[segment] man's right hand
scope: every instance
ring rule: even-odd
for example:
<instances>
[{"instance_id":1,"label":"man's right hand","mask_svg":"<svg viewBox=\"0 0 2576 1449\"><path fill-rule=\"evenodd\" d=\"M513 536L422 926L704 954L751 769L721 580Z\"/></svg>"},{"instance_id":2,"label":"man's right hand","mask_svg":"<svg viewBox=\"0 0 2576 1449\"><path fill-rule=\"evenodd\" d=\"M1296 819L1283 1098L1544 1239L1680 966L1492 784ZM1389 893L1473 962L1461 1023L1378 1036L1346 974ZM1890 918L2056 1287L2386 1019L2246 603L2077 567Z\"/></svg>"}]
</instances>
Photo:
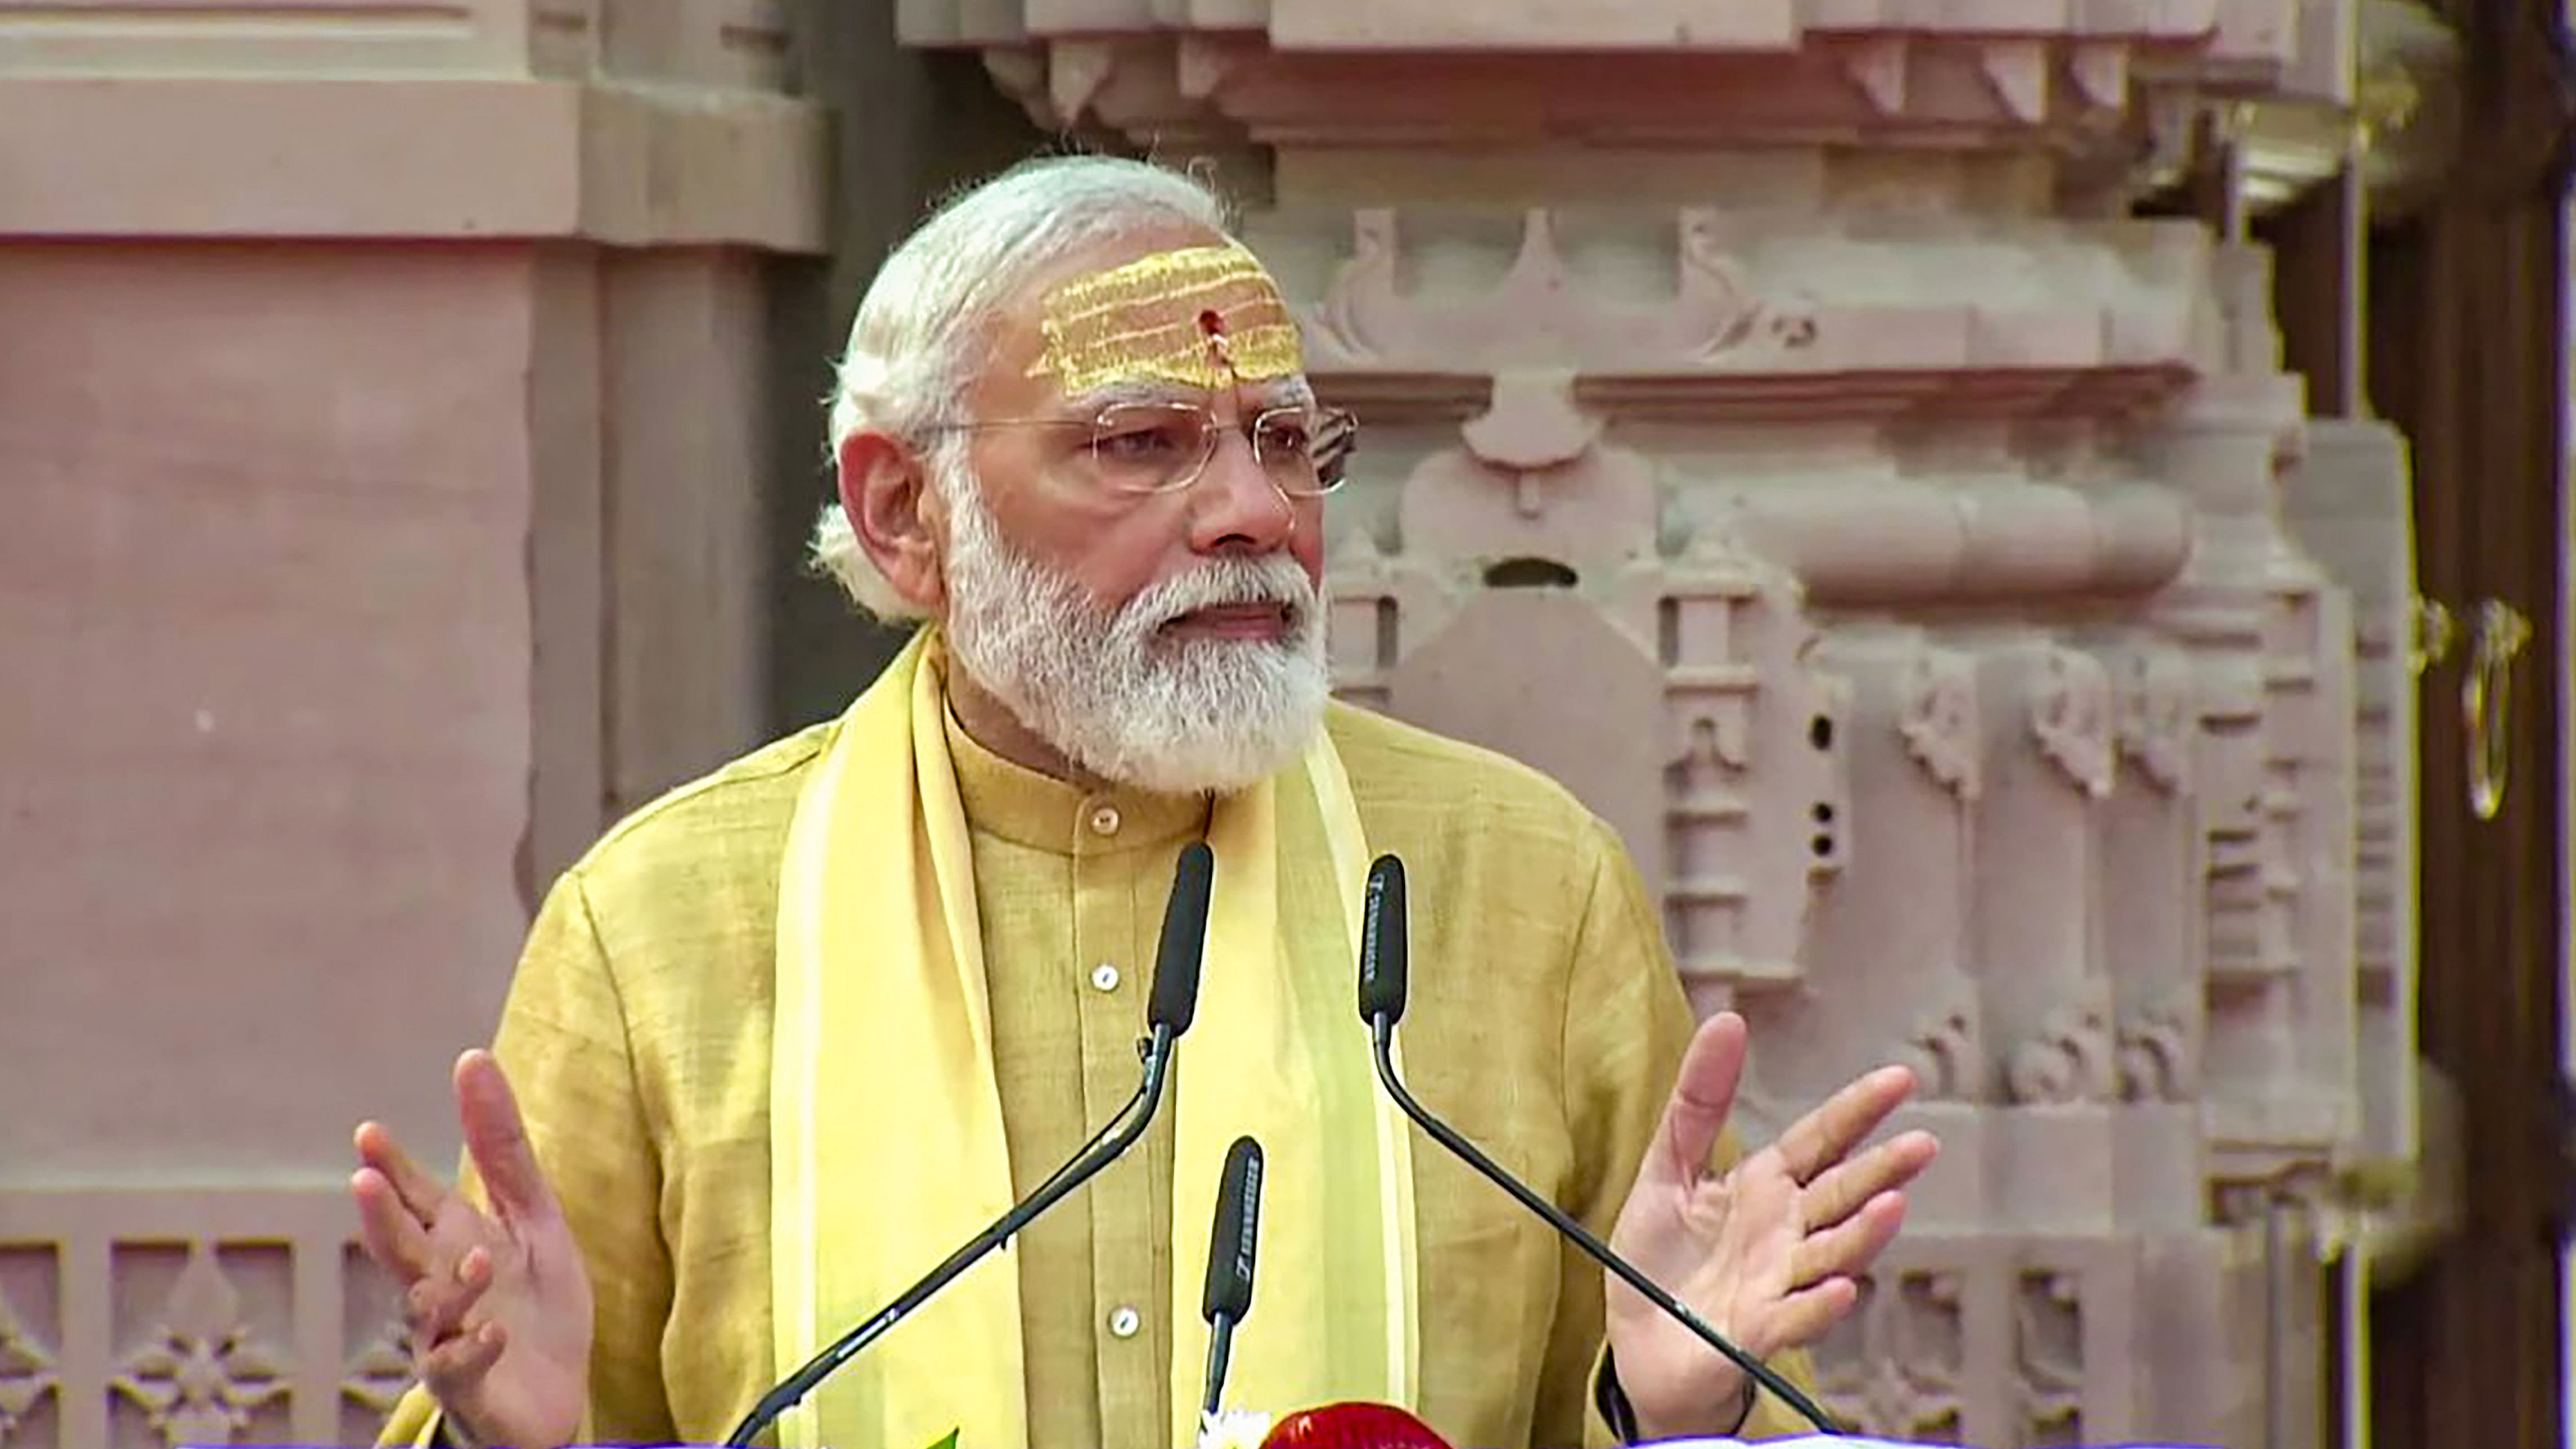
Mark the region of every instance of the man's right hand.
<instances>
[{"instance_id":1,"label":"man's right hand","mask_svg":"<svg viewBox=\"0 0 2576 1449\"><path fill-rule=\"evenodd\" d=\"M492 1207L488 1213L419 1168L380 1123L359 1126L354 1139L362 1165L351 1179L368 1253L403 1286L414 1371L442 1409L452 1441L473 1446L554 1449L579 1434L588 1402L587 1374L594 1306L583 1260L554 1192L542 1174L508 1083L493 1056L477 1049L460 1056L453 1078L468 1153Z\"/></svg>"}]
</instances>

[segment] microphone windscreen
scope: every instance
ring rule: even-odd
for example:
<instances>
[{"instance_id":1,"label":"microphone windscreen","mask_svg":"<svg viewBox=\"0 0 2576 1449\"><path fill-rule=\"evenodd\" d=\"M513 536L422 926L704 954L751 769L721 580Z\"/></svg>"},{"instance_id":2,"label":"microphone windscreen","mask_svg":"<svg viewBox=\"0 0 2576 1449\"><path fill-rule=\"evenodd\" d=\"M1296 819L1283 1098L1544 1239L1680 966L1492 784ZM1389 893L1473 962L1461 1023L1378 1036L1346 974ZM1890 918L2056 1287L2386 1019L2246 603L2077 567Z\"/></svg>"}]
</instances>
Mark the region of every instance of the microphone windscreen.
<instances>
[{"instance_id":1,"label":"microphone windscreen","mask_svg":"<svg viewBox=\"0 0 2576 1449\"><path fill-rule=\"evenodd\" d=\"M1158 948L1149 1007L1149 1026L1167 1027L1175 1038L1185 1033L1193 1021L1198 993L1214 866L1212 850L1204 841L1193 841L1179 855Z\"/></svg>"},{"instance_id":2,"label":"microphone windscreen","mask_svg":"<svg viewBox=\"0 0 2576 1449\"><path fill-rule=\"evenodd\" d=\"M1382 1017L1392 1025L1404 1012L1408 988L1407 914L1404 872L1400 860L1391 854L1379 857L1370 867L1365 886L1357 1003L1362 1019L1373 1024Z\"/></svg>"},{"instance_id":3,"label":"microphone windscreen","mask_svg":"<svg viewBox=\"0 0 2576 1449\"><path fill-rule=\"evenodd\" d=\"M1231 1146L1224 1165L1210 1239L1208 1264L1202 1299L1202 1316L1212 1323L1221 1313L1234 1322L1242 1322L1251 1305L1263 1161L1260 1145L1249 1135L1238 1137Z\"/></svg>"}]
</instances>

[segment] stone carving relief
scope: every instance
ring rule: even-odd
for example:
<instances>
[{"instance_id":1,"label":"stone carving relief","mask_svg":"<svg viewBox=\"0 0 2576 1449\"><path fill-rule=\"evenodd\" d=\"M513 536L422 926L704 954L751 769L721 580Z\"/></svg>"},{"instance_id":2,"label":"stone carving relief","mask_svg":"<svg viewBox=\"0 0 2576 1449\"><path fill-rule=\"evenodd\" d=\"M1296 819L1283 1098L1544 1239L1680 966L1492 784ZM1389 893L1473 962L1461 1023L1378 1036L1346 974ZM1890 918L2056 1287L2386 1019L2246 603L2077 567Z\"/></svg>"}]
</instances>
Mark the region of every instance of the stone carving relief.
<instances>
[{"instance_id":1,"label":"stone carving relief","mask_svg":"<svg viewBox=\"0 0 2576 1449\"><path fill-rule=\"evenodd\" d=\"M176 1449L180 1446L368 1443L410 1378L396 1291L353 1240L345 1195L334 1190L0 1190L0 1449Z\"/></svg>"},{"instance_id":2,"label":"stone carving relief","mask_svg":"<svg viewBox=\"0 0 2576 1449\"><path fill-rule=\"evenodd\" d=\"M1909 673L1904 710L1898 727L1909 754L1935 782L1965 803L1975 801L1980 793L1979 754L1976 743L1974 663L1970 656L1954 651L1926 650L1914 656Z\"/></svg>"},{"instance_id":3,"label":"stone carving relief","mask_svg":"<svg viewBox=\"0 0 2576 1449\"><path fill-rule=\"evenodd\" d=\"M1917 1028L1903 1038L1901 1060L1916 1073L1918 1099L1927 1102L1975 1101L1983 1098L1978 1086L1983 1077L1973 1001L1936 1004Z\"/></svg>"},{"instance_id":4,"label":"stone carving relief","mask_svg":"<svg viewBox=\"0 0 2576 1449\"><path fill-rule=\"evenodd\" d=\"M170 1448L237 1443L262 1410L290 1393L288 1357L245 1318L241 1296L212 1251L201 1243L190 1249L165 1301L118 1356L109 1387L140 1412L151 1430ZM137 1246L126 1251L143 1254L152 1250Z\"/></svg>"},{"instance_id":5,"label":"stone carving relief","mask_svg":"<svg viewBox=\"0 0 2576 1449\"><path fill-rule=\"evenodd\" d=\"M1711 530L1675 534L1663 508L1664 485L1645 455L1604 439L1604 409L1574 391L1569 374L1507 369L1494 374L1482 407L1464 415L1439 385L1387 395L1376 416L1414 437L1400 476L1367 479L1379 495L1333 551L1332 651L1343 697L1484 742L1550 771L1617 827L1662 890L1671 939L1684 973L1707 992L1786 985L1809 891L1841 865L1843 801L1836 769L1839 686L1804 659L1811 638L1792 579ZM1538 667L1504 673L1489 664L1505 653ZM1636 720L1635 730L1603 735L1602 720ZM1423 414L1452 420L1421 427Z\"/></svg>"},{"instance_id":6,"label":"stone carving relief","mask_svg":"<svg viewBox=\"0 0 2576 1449\"><path fill-rule=\"evenodd\" d=\"M344 1395L378 1418L390 1411L411 1380L409 1337L397 1318L379 1325L349 1357L342 1388Z\"/></svg>"},{"instance_id":7,"label":"stone carving relief","mask_svg":"<svg viewBox=\"0 0 2576 1449\"><path fill-rule=\"evenodd\" d=\"M1846 697L1843 682L1809 663L1809 633L1786 578L1723 542L1708 542L1635 585L1654 590L1665 677L1665 831L1674 868L1667 877L1666 920L1685 978L1727 993L1784 987L1798 978L1796 945L1811 898L1843 868L1849 805L1840 772Z\"/></svg>"},{"instance_id":8,"label":"stone carving relief","mask_svg":"<svg viewBox=\"0 0 2576 1449\"><path fill-rule=\"evenodd\" d=\"M1573 287L1555 213L1540 209L1524 214L1518 247L1500 281L1488 291L1457 297L1408 296L1398 285L1398 215L1389 209L1358 213L1349 260L1307 320L1311 364L1333 371L1436 369L1455 359L1473 356L1484 369L1540 368L1573 374L1659 362L1688 367L1724 366L1765 367L1816 344L1818 321L1811 308L1756 297L1725 247L1726 226L1714 210L1682 210L1675 229L1677 259L1672 293L1651 302L1606 305Z\"/></svg>"},{"instance_id":9,"label":"stone carving relief","mask_svg":"<svg viewBox=\"0 0 2576 1449\"><path fill-rule=\"evenodd\" d=\"M0 1276L0 1446L33 1441L33 1434L21 1438L21 1431L37 1424L39 1415L60 1392L56 1355L12 1301L5 1276Z\"/></svg>"},{"instance_id":10,"label":"stone carving relief","mask_svg":"<svg viewBox=\"0 0 2576 1449\"><path fill-rule=\"evenodd\" d=\"M2041 1271L2022 1273L2015 1298L2016 1371L2021 1391L2021 1434L2015 1441L2026 1446L2084 1444L2083 1394L2086 1360L2080 1285L2071 1274Z\"/></svg>"},{"instance_id":11,"label":"stone carving relief","mask_svg":"<svg viewBox=\"0 0 2576 1449\"><path fill-rule=\"evenodd\" d=\"M2138 780L2169 796L2185 787L2191 722L2190 664L2178 650L2139 650L2130 654L2118 686L2116 739L2120 756Z\"/></svg>"},{"instance_id":12,"label":"stone carving relief","mask_svg":"<svg viewBox=\"0 0 2576 1449\"><path fill-rule=\"evenodd\" d=\"M342 1356L338 1394L345 1435L372 1434L412 1381L410 1335L401 1313L400 1289L356 1244L347 1244L341 1252Z\"/></svg>"},{"instance_id":13,"label":"stone carving relief","mask_svg":"<svg viewBox=\"0 0 2576 1449\"><path fill-rule=\"evenodd\" d=\"M2195 1101L2199 1084L2195 1024L2201 1015L2197 1004L2182 998L2151 1003L2123 1021L2117 1038L2118 1098L2126 1103Z\"/></svg>"},{"instance_id":14,"label":"stone carving relief","mask_svg":"<svg viewBox=\"0 0 2576 1449\"><path fill-rule=\"evenodd\" d=\"M2352 597L2284 519L2278 479L2303 426L2252 297L2261 269L2245 253L2154 227L2034 233L2005 250L2118 257L2124 280L2042 303L1988 299L1975 264L1903 325L1859 300L1895 254L1850 241L1822 216L1797 259L1743 217L1484 217L1471 227L1449 214L1362 217L1339 266L1306 266L1322 384L1370 419L1333 564L1335 645L1348 697L1507 749L1557 773L1621 829L1661 893L1676 957L1700 1007L1738 1006L1757 1033L1747 1110L1808 1099L1893 1052L1922 1074L1917 1114L1951 1143L1908 1232L1911 1251L1940 1272L1882 1275L1852 1337L1828 1356L1834 1400L1874 1432L2030 1444L2154 1436L2177 1419L2128 1355L2133 1317L2223 1280L2241 1253L2207 1205L2229 1183L2309 1184L2356 1141L2355 1019L2412 968L2356 956L2355 743L2359 712ZM1667 316L1568 242L1732 235L1726 263L1666 272ZM2248 1371L2218 1335L2161 1333L2157 1381L2223 1384ZM1265 221L1290 256L1331 252L1332 220L1284 208ZM1745 319L1792 315L1815 324L1792 348ZM2336 571L2390 557L2384 529ZM1978 249L1928 221L1916 244Z\"/></svg>"},{"instance_id":15,"label":"stone carving relief","mask_svg":"<svg viewBox=\"0 0 2576 1449\"><path fill-rule=\"evenodd\" d=\"M1880 1272L1864 1284L1860 1306L1815 1353L1818 1377L1826 1406L1840 1417L1874 1426L1877 1432L1916 1442L1960 1443L1968 1377L1963 1316L1964 1276L1958 1270Z\"/></svg>"},{"instance_id":16,"label":"stone carving relief","mask_svg":"<svg viewBox=\"0 0 2576 1449\"><path fill-rule=\"evenodd\" d=\"M2108 682L2097 661L2072 651L2054 648L2044 655L2042 678L2033 687L2029 728L2044 757L2059 769L2067 783L2089 798L2099 799L2111 793L2114 744Z\"/></svg>"},{"instance_id":17,"label":"stone carving relief","mask_svg":"<svg viewBox=\"0 0 2576 1449\"><path fill-rule=\"evenodd\" d=\"M2112 1101L2118 1084L2109 1024L2097 1010L2069 1008L2052 1017L2039 1032L2021 1042L2010 1055L2006 1071L2007 1101L2030 1105L2068 1105Z\"/></svg>"}]
</instances>

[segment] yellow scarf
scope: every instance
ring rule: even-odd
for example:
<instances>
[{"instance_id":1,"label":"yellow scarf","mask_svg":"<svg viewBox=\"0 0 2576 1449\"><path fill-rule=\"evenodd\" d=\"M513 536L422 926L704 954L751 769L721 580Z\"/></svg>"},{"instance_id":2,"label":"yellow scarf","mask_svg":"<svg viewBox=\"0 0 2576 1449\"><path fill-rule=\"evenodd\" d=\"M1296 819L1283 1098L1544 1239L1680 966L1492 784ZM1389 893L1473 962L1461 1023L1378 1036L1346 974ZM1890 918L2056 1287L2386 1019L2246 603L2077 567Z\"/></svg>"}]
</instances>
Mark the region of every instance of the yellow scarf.
<instances>
[{"instance_id":1,"label":"yellow scarf","mask_svg":"<svg viewBox=\"0 0 2576 1449\"><path fill-rule=\"evenodd\" d=\"M943 650L926 627L849 710L801 793L786 846L777 931L777 1007L771 1105L775 1343L780 1378L891 1299L1008 1208L1014 1197L995 1073L969 838L944 735ZM1303 766L1217 803L1208 834L1216 865L1199 1003L1162 1111L1177 1112L1173 1189L1171 1405L1175 1446L1195 1443L1207 1333L1197 1303L1219 1170L1233 1137L1250 1132L1265 1151L1257 1293L1236 1338L1226 1403L1270 1413L1353 1397L1413 1406L1418 1385L1414 1223L1407 1128L1376 1086L1354 1001L1357 929L1368 852L1340 760L1321 730ZM961 1449L1042 1447L1050 1407L1025 1403L1017 1263L1007 1250L988 1256L826 1383L780 1423L780 1443L800 1449L924 1449L956 1428Z\"/></svg>"}]
</instances>

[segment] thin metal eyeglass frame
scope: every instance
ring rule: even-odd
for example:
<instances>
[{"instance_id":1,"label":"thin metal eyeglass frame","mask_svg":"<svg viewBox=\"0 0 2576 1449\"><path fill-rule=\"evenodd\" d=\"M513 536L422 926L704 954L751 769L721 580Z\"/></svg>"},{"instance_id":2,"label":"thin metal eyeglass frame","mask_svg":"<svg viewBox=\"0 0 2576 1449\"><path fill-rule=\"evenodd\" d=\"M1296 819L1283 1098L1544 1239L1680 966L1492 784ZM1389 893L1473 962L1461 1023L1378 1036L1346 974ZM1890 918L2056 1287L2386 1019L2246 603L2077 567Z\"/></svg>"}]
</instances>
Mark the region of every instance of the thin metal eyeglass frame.
<instances>
[{"instance_id":1,"label":"thin metal eyeglass frame","mask_svg":"<svg viewBox=\"0 0 2576 1449\"><path fill-rule=\"evenodd\" d=\"M1098 468L1097 432L1109 417L1122 409L1167 409L1197 413L1203 421L1201 451L1195 464L1161 485L1149 488L1117 487L1113 491L1130 496L1147 497L1186 490L1202 476L1217 451L1218 434L1223 427L1206 408L1194 403L1176 401L1165 403L1123 403L1110 405L1092 418L1051 417L975 420L941 420L922 425L921 433L976 432L1010 427L1087 428L1096 432L1088 450ZM1259 410L1236 428L1253 448L1256 462L1263 465L1257 431L1265 420L1283 414L1306 414L1315 420L1315 435L1309 457L1317 482L1312 488L1281 488L1291 497L1319 498L1337 491L1347 479L1344 466L1356 445L1357 419L1349 410L1323 406L1288 405Z\"/></svg>"}]
</instances>

